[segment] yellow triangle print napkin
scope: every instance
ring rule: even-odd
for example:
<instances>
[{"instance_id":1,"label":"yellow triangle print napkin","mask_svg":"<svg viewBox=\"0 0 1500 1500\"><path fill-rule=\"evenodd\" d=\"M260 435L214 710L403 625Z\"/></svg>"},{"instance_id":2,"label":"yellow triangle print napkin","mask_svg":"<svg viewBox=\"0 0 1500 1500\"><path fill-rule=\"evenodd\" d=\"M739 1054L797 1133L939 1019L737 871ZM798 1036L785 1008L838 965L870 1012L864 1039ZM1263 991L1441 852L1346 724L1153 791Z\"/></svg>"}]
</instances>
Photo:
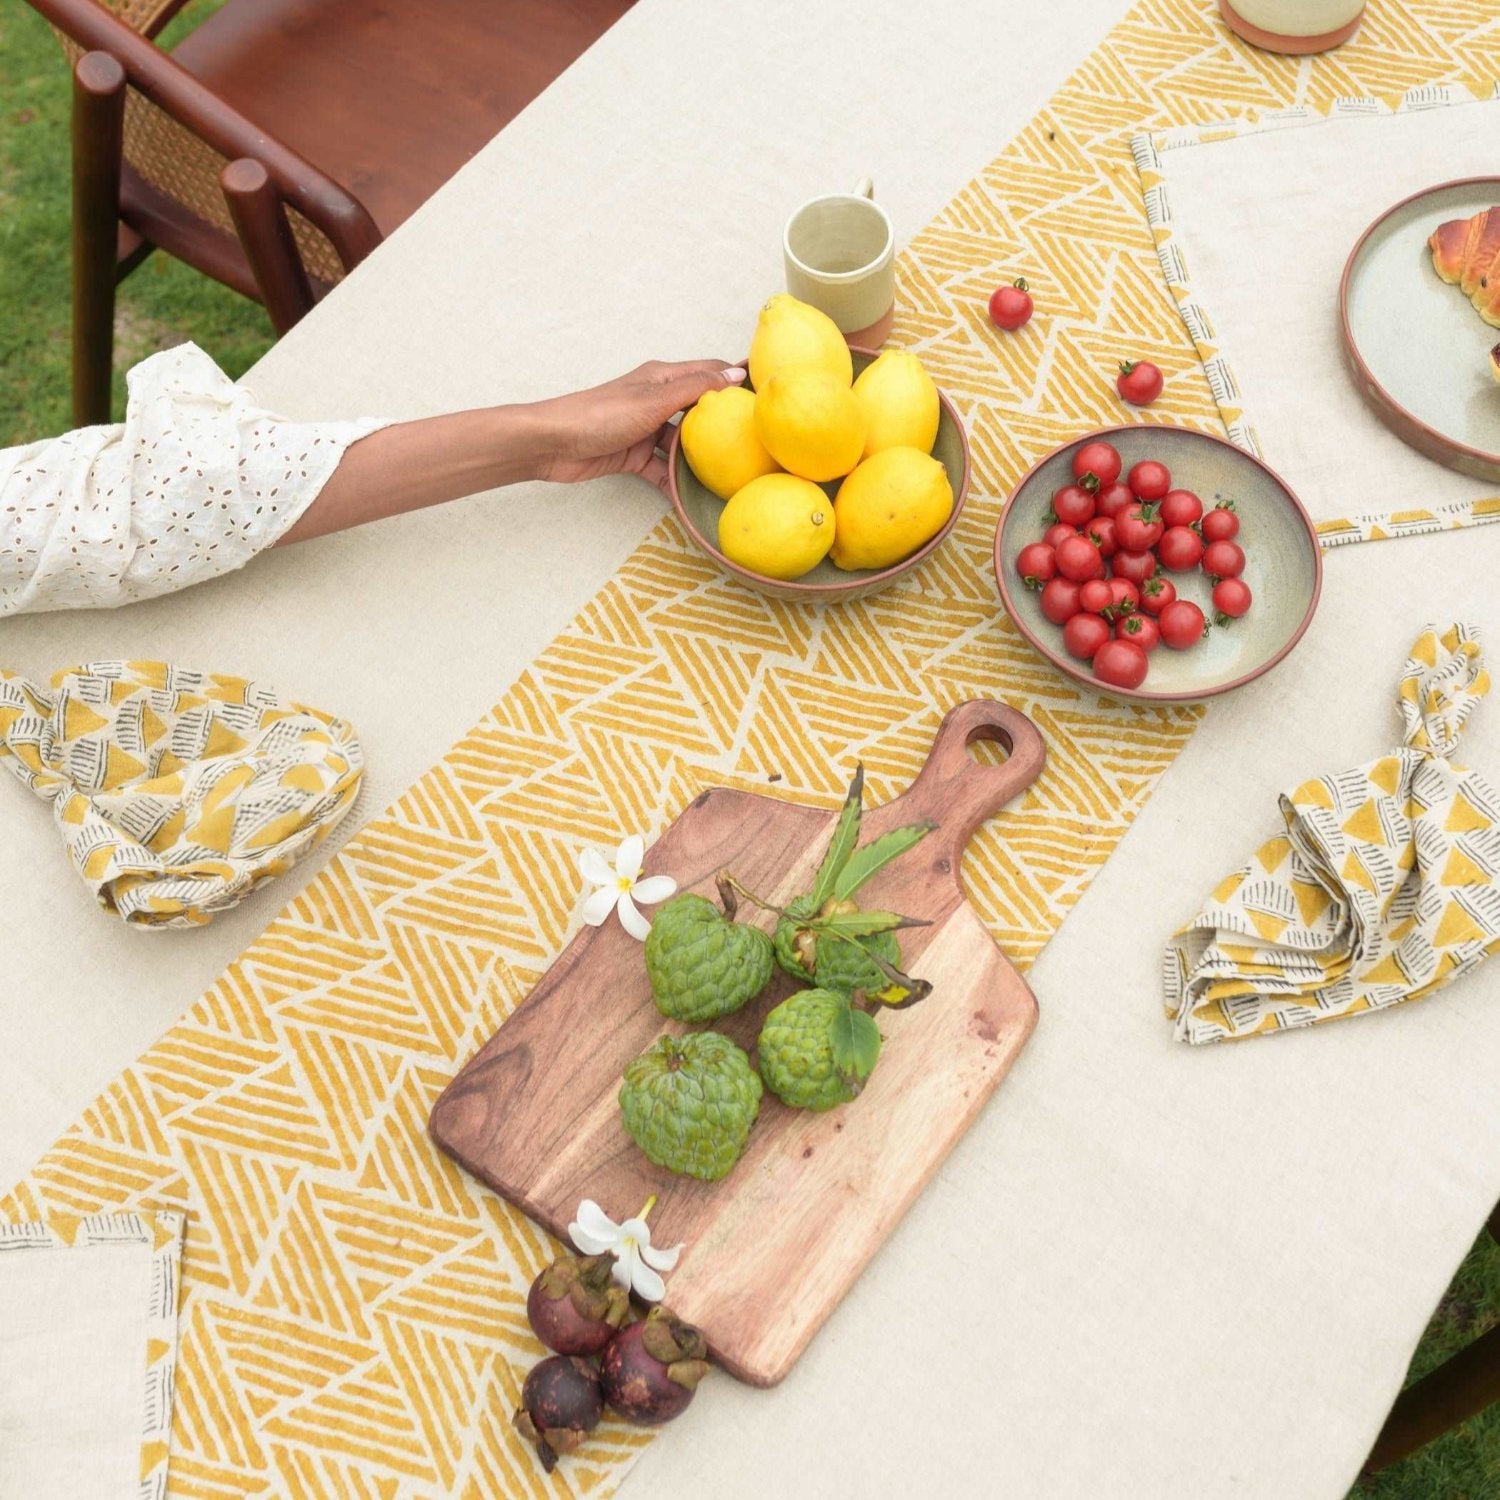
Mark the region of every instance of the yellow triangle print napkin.
<instances>
[{"instance_id":1,"label":"yellow triangle print napkin","mask_svg":"<svg viewBox=\"0 0 1500 1500\"><path fill-rule=\"evenodd\" d=\"M1286 831L1266 843L1245 867L1222 882L1198 917L1170 941L1165 964L1166 1003L1178 1040L1201 1043L1311 1025L1424 997L1468 971L1500 945L1500 798L1483 776L1450 763L1467 716L1490 686L1475 629L1458 624L1425 632L1415 643L1400 680L1398 703L1406 731L1403 746L1361 768L1306 782L1279 800Z\"/></svg>"},{"instance_id":2,"label":"yellow triangle print napkin","mask_svg":"<svg viewBox=\"0 0 1500 1500\"><path fill-rule=\"evenodd\" d=\"M0 669L0 762L51 806L69 858L103 907L135 926L200 926L245 897L257 884L282 873L325 837L354 804L363 774L364 751L349 724L292 702L246 679L146 661L111 661L57 672L46 689Z\"/></svg>"}]
</instances>

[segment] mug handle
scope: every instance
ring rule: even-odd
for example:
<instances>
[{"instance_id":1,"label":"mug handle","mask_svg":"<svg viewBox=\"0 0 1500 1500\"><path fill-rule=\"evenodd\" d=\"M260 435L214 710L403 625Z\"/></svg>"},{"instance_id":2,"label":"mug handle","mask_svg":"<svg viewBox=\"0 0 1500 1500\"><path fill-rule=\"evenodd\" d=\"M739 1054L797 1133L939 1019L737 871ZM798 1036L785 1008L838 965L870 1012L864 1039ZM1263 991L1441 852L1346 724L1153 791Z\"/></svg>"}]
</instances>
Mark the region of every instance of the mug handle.
<instances>
[{"instance_id":1,"label":"mug handle","mask_svg":"<svg viewBox=\"0 0 1500 1500\"><path fill-rule=\"evenodd\" d=\"M873 180L869 177L862 177L855 185L850 196L860 197L873 200Z\"/></svg>"}]
</instances>

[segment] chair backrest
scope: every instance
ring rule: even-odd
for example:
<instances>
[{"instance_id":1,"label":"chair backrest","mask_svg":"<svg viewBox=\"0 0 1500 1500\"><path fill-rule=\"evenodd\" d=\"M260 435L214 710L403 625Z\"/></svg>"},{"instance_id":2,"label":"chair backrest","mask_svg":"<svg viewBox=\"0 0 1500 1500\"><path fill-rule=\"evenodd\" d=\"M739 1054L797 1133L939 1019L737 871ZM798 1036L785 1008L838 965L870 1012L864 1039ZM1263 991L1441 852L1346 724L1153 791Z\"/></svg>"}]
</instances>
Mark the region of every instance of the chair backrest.
<instances>
[{"instance_id":1,"label":"chair backrest","mask_svg":"<svg viewBox=\"0 0 1500 1500\"><path fill-rule=\"evenodd\" d=\"M325 287L338 281L381 240L379 229L356 197L214 94L150 41L188 0L27 0L53 25L72 64L86 51L106 51L122 65L126 76L121 217L150 241L251 296L260 295L239 242L219 178L230 162L248 158L262 164L284 208L290 230L307 275Z\"/></svg>"}]
</instances>

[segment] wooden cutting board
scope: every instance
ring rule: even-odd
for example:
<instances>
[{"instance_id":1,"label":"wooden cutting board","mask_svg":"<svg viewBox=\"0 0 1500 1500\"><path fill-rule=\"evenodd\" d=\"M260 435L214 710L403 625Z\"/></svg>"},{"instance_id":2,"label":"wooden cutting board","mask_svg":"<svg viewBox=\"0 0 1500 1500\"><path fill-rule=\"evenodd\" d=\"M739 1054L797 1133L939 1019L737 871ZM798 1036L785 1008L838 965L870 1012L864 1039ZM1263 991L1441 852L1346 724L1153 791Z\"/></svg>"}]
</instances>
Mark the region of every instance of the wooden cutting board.
<instances>
[{"instance_id":1,"label":"wooden cutting board","mask_svg":"<svg viewBox=\"0 0 1500 1500\"><path fill-rule=\"evenodd\" d=\"M767 1091L744 1157L725 1180L706 1184L651 1165L624 1132L616 1098L624 1066L664 1032L693 1029L664 1019L654 1007L641 948L614 920L576 935L521 1006L440 1096L430 1118L431 1135L456 1160L561 1239L583 1198L593 1198L617 1221L635 1213L652 1193L659 1197L650 1219L654 1244L685 1246L668 1283L667 1301L677 1314L702 1329L717 1360L735 1376L761 1386L781 1380L1004 1076L1036 1023L1036 1000L965 899L958 877L962 852L979 823L1035 781L1046 757L1042 739L1025 715L993 701L970 701L945 716L923 769L907 793L864 816L860 843L899 825L929 818L937 829L860 891L860 905L926 919L932 925L900 933L906 970L933 983L933 994L910 1009L876 1013L886 1045L862 1095L823 1115L789 1109ZM725 869L778 906L810 886L837 814L742 791L713 787L700 794L646 854L645 871L675 876L681 888L716 898L714 875ZM765 995L715 1026L752 1050L764 1015L797 986L779 971ZM1002 764L981 764L966 748L979 739L1000 741L1009 753ZM770 929L772 917L742 902L740 914Z\"/></svg>"}]
</instances>

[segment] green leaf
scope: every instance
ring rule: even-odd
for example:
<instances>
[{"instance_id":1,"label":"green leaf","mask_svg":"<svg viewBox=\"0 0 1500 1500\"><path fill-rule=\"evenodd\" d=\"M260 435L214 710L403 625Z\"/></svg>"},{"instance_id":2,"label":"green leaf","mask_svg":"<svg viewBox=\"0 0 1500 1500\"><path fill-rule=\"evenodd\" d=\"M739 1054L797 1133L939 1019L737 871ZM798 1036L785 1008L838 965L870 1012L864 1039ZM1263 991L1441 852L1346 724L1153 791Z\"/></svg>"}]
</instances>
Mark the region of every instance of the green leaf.
<instances>
[{"instance_id":1,"label":"green leaf","mask_svg":"<svg viewBox=\"0 0 1500 1500\"><path fill-rule=\"evenodd\" d=\"M864 1012L849 1006L842 1010L833 1022L831 1030L831 1047L835 1066L857 1092L873 1071L881 1050L881 1036L872 1018Z\"/></svg>"},{"instance_id":2,"label":"green leaf","mask_svg":"<svg viewBox=\"0 0 1500 1500\"><path fill-rule=\"evenodd\" d=\"M862 813L863 767L859 763L842 807L825 856L817 874L811 894L814 908L820 908L832 894L836 881L857 844Z\"/></svg>"},{"instance_id":3,"label":"green leaf","mask_svg":"<svg viewBox=\"0 0 1500 1500\"><path fill-rule=\"evenodd\" d=\"M931 822L923 822L897 828L875 839L852 854L837 879L831 894L837 900L848 899L881 869L908 851L937 826Z\"/></svg>"},{"instance_id":4,"label":"green leaf","mask_svg":"<svg viewBox=\"0 0 1500 1500\"><path fill-rule=\"evenodd\" d=\"M811 919L805 925L818 932L829 932L852 938L870 936L878 933L931 925L927 921L905 917L896 913L880 911L858 911Z\"/></svg>"}]
</instances>

